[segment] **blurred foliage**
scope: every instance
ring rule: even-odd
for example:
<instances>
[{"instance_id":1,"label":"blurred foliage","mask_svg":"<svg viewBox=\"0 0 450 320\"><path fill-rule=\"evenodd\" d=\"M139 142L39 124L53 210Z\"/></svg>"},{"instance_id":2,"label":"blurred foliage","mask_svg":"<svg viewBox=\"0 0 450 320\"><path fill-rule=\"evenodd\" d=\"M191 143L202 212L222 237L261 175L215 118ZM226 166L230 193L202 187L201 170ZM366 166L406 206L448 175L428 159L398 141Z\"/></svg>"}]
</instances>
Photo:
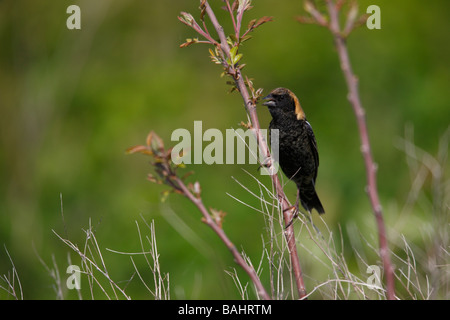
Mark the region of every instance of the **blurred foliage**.
<instances>
[{"instance_id":1,"label":"blurred foliage","mask_svg":"<svg viewBox=\"0 0 450 320\"><path fill-rule=\"evenodd\" d=\"M172 131L179 127L192 131L194 120L203 120L203 128L237 128L247 117L238 93L227 94L226 78L219 78L221 68L210 62L208 48L201 44L179 48L185 39L198 36L176 19L181 10L198 16L198 1L140 1L132 0L60 1L0 0L0 274L5 274L12 268L5 247L10 254L20 278L25 298L55 299L54 282L39 260L38 255L50 266L55 261L62 278L66 278L67 256L76 264L80 258L55 236L52 229L82 247L90 218L99 246L123 252L140 252L140 244L135 221L154 220L162 273L169 273L171 298L240 298L232 280L224 271L236 267L227 249L203 223L194 206L181 196L172 193L163 204L160 198L165 187L145 181L150 168L145 157L125 155L126 148L142 143L149 132L154 129L169 145ZM450 60L449 21L450 2L409 0L393 1L361 1L360 11L375 3L381 7L381 30L369 30L364 26L354 31L348 41L353 67L360 80L361 99L366 110L374 157L378 164L378 185L390 237L398 240L401 234L427 258L427 244L433 241L432 179L427 175L415 203L405 211L414 176L404 151L398 147L407 127L413 128L415 144L433 156L438 155L440 138L448 130L450 117ZM285 0L282 5L269 0L258 0L244 18L244 24L262 16L273 16L275 20L258 29L242 47L244 71L265 93L278 86L288 87L297 94L316 133L321 160L317 188L327 212L324 218L336 236L342 230L345 253L351 266L357 267L347 233L349 226L354 226L377 247L375 223L365 191L365 174L354 116L346 98L346 89L330 34L322 27L298 24L294 17L304 13L300 0ZM195 180L201 181L205 205L227 211L224 228L236 245L243 248L256 264L261 255L261 235L265 233L262 216L229 197L228 193L257 208L260 202L242 189L232 177L255 189L255 184L242 169L257 175L256 165L192 165L187 169L195 171ZM128 281L135 271L128 257L102 250L112 278ZM317 272L315 260L301 247L300 258L307 279L327 280L326 271ZM80 5L82 17L82 30L67 30L68 4ZM135 275L127 288L131 298L152 298ZM231 33L229 17L218 1L211 1L220 22ZM259 111L261 126L266 127L271 119L268 111L262 107ZM285 192L295 198L295 187L289 182ZM146 270L145 260L135 258L140 270ZM78 298L74 292L64 292L65 298ZM371 264L378 263L376 256L367 254ZM448 162L444 162L445 178L448 183ZM313 243L305 238L303 246L313 248ZM441 201L449 201L444 189ZM448 202L442 206L448 218ZM262 176L262 180L270 187L270 180ZM311 288L315 283L307 280L306 287ZM8 298L4 292L0 292L0 298Z\"/></svg>"}]
</instances>

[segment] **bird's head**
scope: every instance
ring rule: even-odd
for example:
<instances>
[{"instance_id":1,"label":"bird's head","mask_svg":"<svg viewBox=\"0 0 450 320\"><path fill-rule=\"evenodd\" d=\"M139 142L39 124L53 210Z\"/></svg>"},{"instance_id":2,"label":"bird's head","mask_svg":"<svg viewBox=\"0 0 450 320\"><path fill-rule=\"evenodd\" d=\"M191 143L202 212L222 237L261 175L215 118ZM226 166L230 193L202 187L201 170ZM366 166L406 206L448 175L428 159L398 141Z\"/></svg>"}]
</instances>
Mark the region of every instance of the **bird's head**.
<instances>
[{"instance_id":1,"label":"bird's head","mask_svg":"<svg viewBox=\"0 0 450 320\"><path fill-rule=\"evenodd\" d=\"M305 120L305 114L302 108L298 99L293 92L288 89L284 88L278 88L271 91L264 99L263 105L268 107L272 115L273 116L279 113L295 113L297 120Z\"/></svg>"}]
</instances>

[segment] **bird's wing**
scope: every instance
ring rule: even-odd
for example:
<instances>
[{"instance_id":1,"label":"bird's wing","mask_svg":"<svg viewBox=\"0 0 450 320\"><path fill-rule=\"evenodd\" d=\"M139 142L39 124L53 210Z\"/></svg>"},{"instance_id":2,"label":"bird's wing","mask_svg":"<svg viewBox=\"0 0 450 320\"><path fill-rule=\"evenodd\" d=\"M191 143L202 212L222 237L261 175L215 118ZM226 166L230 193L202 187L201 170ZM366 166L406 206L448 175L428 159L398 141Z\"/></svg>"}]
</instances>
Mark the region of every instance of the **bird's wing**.
<instances>
[{"instance_id":1,"label":"bird's wing","mask_svg":"<svg viewBox=\"0 0 450 320\"><path fill-rule=\"evenodd\" d=\"M315 166L316 170L315 168L314 179L313 178L314 184L317 176L317 174L319 163L319 157L318 153L317 144L312 128L308 121L306 121L306 129L311 150L314 158Z\"/></svg>"}]
</instances>

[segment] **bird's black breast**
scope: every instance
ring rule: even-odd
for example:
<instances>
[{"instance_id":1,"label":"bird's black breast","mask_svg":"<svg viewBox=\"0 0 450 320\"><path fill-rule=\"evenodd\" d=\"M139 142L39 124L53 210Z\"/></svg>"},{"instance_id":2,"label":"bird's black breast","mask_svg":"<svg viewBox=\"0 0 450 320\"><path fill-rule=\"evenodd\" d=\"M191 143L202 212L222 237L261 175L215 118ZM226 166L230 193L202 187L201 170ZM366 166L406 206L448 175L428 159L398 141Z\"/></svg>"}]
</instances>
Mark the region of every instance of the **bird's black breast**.
<instances>
[{"instance_id":1,"label":"bird's black breast","mask_svg":"<svg viewBox=\"0 0 450 320\"><path fill-rule=\"evenodd\" d=\"M305 120L298 120L293 117L284 117L280 119L272 119L268 129L278 129L279 137L279 163L282 170L288 178L299 184L315 182L319 162L315 138L310 124Z\"/></svg>"}]
</instances>

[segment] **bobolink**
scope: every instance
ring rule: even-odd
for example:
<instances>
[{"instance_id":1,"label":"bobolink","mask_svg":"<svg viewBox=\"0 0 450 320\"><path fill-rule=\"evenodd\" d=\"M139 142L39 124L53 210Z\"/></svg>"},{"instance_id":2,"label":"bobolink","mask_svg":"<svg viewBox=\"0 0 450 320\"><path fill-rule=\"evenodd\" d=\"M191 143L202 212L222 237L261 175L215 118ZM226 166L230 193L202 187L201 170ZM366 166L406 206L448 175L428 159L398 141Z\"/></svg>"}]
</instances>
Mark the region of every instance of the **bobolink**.
<instances>
[{"instance_id":1,"label":"bobolink","mask_svg":"<svg viewBox=\"0 0 450 320\"><path fill-rule=\"evenodd\" d=\"M296 207L298 211L299 200L304 208L310 213L315 208L319 214L325 213L322 205L315 191L315 185L319 163L319 159L316 140L311 126L308 121L298 99L293 92L285 88L277 88L264 98L266 101L262 104L268 107L272 117L269 127L269 129L279 129L279 163L282 170L287 177L296 183L297 187L297 198Z\"/></svg>"}]
</instances>

